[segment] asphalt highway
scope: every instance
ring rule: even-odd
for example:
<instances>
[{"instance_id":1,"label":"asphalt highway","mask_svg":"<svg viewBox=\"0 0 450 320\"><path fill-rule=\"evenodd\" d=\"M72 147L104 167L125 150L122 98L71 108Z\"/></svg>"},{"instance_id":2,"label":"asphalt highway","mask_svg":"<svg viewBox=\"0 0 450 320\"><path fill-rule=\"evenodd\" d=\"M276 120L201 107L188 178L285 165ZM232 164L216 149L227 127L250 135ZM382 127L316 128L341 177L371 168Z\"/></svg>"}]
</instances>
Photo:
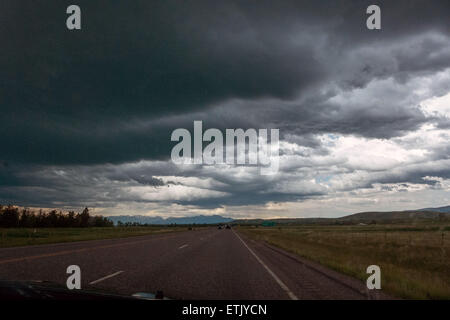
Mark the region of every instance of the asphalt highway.
<instances>
[{"instance_id":1,"label":"asphalt highway","mask_svg":"<svg viewBox=\"0 0 450 320\"><path fill-rule=\"evenodd\" d=\"M69 243L0 249L0 280L45 280L65 285L67 277L66 270L69 265L78 265L81 269L82 289L89 289L105 291L126 295L131 295L139 292L154 293L160 290L167 297L175 299L353 299L368 299L387 298L381 293L369 292L361 281L343 275L263 243L253 241L233 229L222 229L211 228L121 239L74 242Z\"/></svg>"}]
</instances>

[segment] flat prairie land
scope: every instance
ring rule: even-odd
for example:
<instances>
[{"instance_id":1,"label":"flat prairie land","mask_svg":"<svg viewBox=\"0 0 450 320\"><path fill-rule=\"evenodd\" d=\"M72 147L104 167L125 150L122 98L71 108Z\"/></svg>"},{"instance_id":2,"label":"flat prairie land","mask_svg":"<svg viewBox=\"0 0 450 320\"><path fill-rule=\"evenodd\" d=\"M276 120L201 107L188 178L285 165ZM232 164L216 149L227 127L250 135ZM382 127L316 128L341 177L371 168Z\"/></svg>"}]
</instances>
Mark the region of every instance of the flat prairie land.
<instances>
[{"instance_id":1,"label":"flat prairie land","mask_svg":"<svg viewBox=\"0 0 450 320\"><path fill-rule=\"evenodd\" d=\"M368 275L365 271L369 265L378 265L381 269L381 286L385 292L401 298L412 299L450 299L450 222L444 222L440 223L435 221L412 224L389 224L330 226L307 225L262 227L240 226L239 230L248 236L257 240L263 241L324 265L343 273L366 281Z\"/></svg>"},{"instance_id":2,"label":"flat prairie land","mask_svg":"<svg viewBox=\"0 0 450 320\"><path fill-rule=\"evenodd\" d=\"M133 226L131 227L99 227L77 228L0 228L0 247L9 247L33 245L56 243L90 240L121 238L154 234L168 232L185 231L188 227L176 226Z\"/></svg>"}]
</instances>

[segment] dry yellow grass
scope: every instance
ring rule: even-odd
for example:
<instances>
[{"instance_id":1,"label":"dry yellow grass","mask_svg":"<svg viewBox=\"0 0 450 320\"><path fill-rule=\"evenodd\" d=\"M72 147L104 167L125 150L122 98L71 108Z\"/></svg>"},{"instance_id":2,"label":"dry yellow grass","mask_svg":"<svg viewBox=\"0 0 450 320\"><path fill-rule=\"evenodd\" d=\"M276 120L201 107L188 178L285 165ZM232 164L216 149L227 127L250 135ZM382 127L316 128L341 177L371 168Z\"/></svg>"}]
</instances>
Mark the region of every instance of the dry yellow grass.
<instances>
[{"instance_id":1,"label":"dry yellow grass","mask_svg":"<svg viewBox=\"0 0 450 320\"><path fill-rule=\"evenodd\" d=\"M382 288L387 292L399 297L413 299L450 299L450 229L448 224L432 225L422 225L417 226L381 225L355 226L296 226L274 227L242 227L238 229L251 237L261 240L322 264L341 272L363 280L367 279L366 267L373 264L380 266L382 275Z\"/></svg>"}]
</instances>

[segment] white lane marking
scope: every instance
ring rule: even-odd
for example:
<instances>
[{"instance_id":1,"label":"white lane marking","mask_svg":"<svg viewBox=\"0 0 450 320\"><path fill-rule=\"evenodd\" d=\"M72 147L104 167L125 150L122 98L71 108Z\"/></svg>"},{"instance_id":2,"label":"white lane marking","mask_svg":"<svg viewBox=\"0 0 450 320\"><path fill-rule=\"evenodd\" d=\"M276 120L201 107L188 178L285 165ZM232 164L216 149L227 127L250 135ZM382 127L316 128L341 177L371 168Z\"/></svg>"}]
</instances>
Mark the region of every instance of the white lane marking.
<instances>
[{"instance_id":1,"label":"white lane marking","mask_svg":"<svg viewBox=\"0 0 450 320\"><path fill-rule=\"evenodd\" d=\"M287 294L291 299L292 300L299 300L298 298L276 274L264 263L248 245L242 239L234 230L232 230L233 232L244 245L257 260L266 270Z\"/></svg>"},{"instance_id":2,"label":"white lane marking","mask_svg":"<svg viewBox=\"0 0 450 320\"><path fill-rule=\"evenodd\" d=\"M107 279L111 278L120 274L124 272L123 271L119 271L117 272L112 274L101 278L96 280L89 283L90 285L98 283Z\"/></svg>"},{"instance_id":3,"label":"white lane marking","mask_svg":"<svg viewBox=\"0 0 450 320\"><path fill-rule=\"evenodd\" d=\"M188 244L185 244L181 246L177 249L182 249L188 246Z\"/></svg>"}]
</instances>

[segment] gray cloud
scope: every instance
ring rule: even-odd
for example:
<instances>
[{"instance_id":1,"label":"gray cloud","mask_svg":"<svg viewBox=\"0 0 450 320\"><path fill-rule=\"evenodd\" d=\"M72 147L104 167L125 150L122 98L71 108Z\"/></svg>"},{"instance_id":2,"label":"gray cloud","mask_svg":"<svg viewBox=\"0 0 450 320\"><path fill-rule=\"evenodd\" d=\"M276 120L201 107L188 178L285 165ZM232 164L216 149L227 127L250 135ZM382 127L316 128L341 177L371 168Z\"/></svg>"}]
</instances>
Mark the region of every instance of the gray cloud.
<instances>
[{"instance_id":1,"label":"gray cloud","mask_svg":"<svg viewBox=\"0 0 450 320\"><path fill-rule=\"evenodd\" d=\"M305 181L356 173L360 164L336 161L333 168L323 169L320 158L330 160L335 150L324 143L323 135L348 136L392 142L402 147L409 144L401 137L420 130L425 125L436 125L439 130L448 130L448 115L426 113L420 103L425 99L445 95L450 89L445 79L421 85L422 80L450 68L450 28L448 22L450 4L446 1L381 1L383 28L380 32L365 29L365 9L372 1L344 1L333 3L310 1L287 1L275 4L269 1L198 1L194 3L178 1L80 1L83 17L83 30L70 33L64 26L68 2L26 4L9 0L2 6L0 37L2 48L0 59L0 146L0 201L39 206L93 204L97 206L112 206L121 201L174 203L212 208L229 205L256 205L271 202L296 201L326 196L333 192L369 187L375 183L405 182L431 184L421 178L425 175L448 176L448 171L421 165L448 159L449 150L440 145L426 147L428 155L407 169L385 168L382 174L368 169L360 182L348 178L348 185L331 190ZM281 150L288 163L272 182L250 170L242 177L232 170L224 171L200 168L181 169L167 162L171 151L170 132L179 127L191 128L193 120L203 120L206 127L221 128L280 128L282 140L296 147ZM147 187L159 190L177 188L176 196L144 197L134 187ZM193 177L217 183L199 188L178 179ZM291 159L292 155L299 156L303 164L298 165Z\"/></svg>"}]
</instances>

